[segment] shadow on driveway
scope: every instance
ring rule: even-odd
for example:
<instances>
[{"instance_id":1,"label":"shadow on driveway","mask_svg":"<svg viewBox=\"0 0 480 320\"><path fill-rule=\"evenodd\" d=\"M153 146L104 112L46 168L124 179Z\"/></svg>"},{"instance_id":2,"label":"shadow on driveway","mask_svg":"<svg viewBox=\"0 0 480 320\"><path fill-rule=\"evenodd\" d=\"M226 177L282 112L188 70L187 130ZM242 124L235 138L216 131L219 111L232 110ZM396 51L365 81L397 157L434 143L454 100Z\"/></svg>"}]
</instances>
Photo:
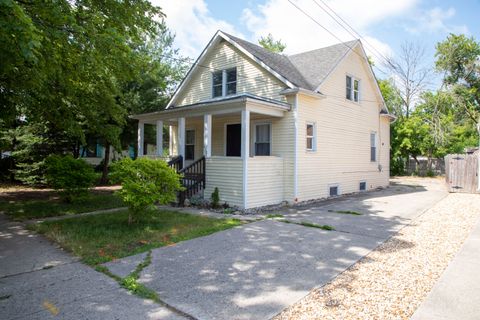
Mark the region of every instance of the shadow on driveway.
<instances>
[{"instance_id":1,"label":"shadow on driveway","mask_svg":"<svg viewBox=\"0 0 480 320\"><path fill-rule=\"evenodd\" d=\"M304 296L313 288L325 284L371 251L410 221L432 206L447 194L441 180L423 180L393 183L388 189L330 200L282 212L288 220L332 225L338 231L329 231L271 220L260 221L200 238L187 241L168 247L152 250L152 263L142 273L140 281L157 292L163 301L199 319L269 319ZM340 214L332 211L340 210L359 211L361 215ZM409 249L414 244L404 243L400 249Z\"/></svg>"}]
</instances>

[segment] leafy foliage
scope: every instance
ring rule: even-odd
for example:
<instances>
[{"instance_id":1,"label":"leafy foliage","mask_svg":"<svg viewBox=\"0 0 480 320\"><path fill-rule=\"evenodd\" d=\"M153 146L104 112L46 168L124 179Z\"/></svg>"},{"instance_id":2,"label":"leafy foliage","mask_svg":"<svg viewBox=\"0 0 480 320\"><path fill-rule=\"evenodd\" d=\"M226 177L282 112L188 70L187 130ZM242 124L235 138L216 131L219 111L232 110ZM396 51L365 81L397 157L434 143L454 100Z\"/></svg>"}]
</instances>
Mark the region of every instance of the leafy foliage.
<instances>
[{"instance_id":1,"label":"leafy foliage","mask_svg":"<svg viewBox=\"0 0 480 320\"><path fill-rule=\"evenodd\" d=\"M272 34L269 33L267 37L261 37L258 41L261 46L266 49L272 52L277 53L281 53L285 50L286 46L281 40L276 40L274 39Z\"/></svg>"},{"instance_id":2,"label":"leafy foliage","mask_svg":"<svg viewBox=\"0 0 480 320\"><path fill-rule=\"evenodd\" d=\"M92 167L82 159L75 159L70 155L64 156L52 155L45 159L47 184L56 190L60 190L63 199L67 202L72 202L80 197L88 194L88 190L93 186L97 177Z\"/></svg>"},{"instance_id":3,"label":"leafy foliage","mask_svg":"<svg viewBox=\"0 0 480 320\"><path fill-rule=\"evenodd\" d=\"M128 114L161 109L185 70L187 61L178 58L178 51L171 49L173 38L164 23L161 9L147 0L125 1L75 0L19 1L0 0L0 62L0 146L2 150L22 150L13 157L20 167L19 174L24 170L22 181L42 182L41 163L47 154L70 152L76 158L81 145L85 145L88 136L97 139L108 149L113 148L119 150L133 142L134 123L127 118ZM21 131L27 131L36 143L16 143L26 133ZM38 157L26 156L28 149L43 150ZM106 177L108 165L106 160L104 171ZM16 130L19 127L29 127L27 130ZM52 139L53 135L61 139ZM5 134L12 131L16 134Z\"/></svg>"},{"instance_id":4,"label":"leafy foliage","mask_svg":"<svg viewBox=\"0 0 480 320\"><path fill-rule=\"evenodd\" d=\"M165 161L159 160L154 160L143 157L135 159L125 158L112 164L112 180L121 183L122 188L119 192L120 197L129 208L130 215L128 223L132 223L132 214L137 215L157 203L162 204L166 204L175 201L177 192L182 189L179 176L174 169L170 168Z\"/></svg>"}]
</instances>

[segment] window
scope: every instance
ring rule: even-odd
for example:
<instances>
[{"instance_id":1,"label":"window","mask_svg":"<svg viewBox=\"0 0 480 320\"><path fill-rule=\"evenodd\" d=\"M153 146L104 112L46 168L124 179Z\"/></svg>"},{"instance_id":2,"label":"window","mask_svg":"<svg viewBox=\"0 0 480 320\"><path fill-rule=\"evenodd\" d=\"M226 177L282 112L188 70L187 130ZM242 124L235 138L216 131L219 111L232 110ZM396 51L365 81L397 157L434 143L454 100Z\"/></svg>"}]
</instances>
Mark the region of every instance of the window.
<instances>
[{"instance_id":1,"label":"window","mask_svg":"<svg viewBox=\"0 0 480 320\"><path fill-rule=\"evenodd\" d=\"M236 94L237 72L236 68L232 68L225 70L217 71L212 73L212 95L214 98L224 96Z\"/></svg>"},{"instance_id":2,"label":"window","mask_svg":"<svg viewBox=\"0 0 480 320\"><path fill-rule=\"evenodd\" d=\"M332 196L338 196L339 194L339 187L337 186L330 186L329 189L329 195Z\"/></svg>"},{"instance_id":3,"label":"window","mask_svg":"<svg viewBox=\"0 0 480 320\"><path fill-rule=\"evenodd\" d=\"M233 69L226 70L226 95L231 95L236 94L236 90L237 74L236 68L231 68Z\"/></svg>"},{"instance_id":4,"label":"window","mask_svg":"<svg viewBox=\"0 0 480 320\"><path fill-rule=\"evenodd\" d=\"M372 132L370 135L370 154L371 162L375 162L376 160L376 132Z\"/></svg>"},{"instance_id":5,"label":"window","mask_svg":"<svg viewBox=\"0 0 480 320\"><path fill-rule=\"evenodd\" d=\"M185 160L194 160L195 158L194 150L195 148L195 130L186 130L185 149Z\"/></svg>"},{"instance_id":6,"label":"window","mask_svg":"<svg viewBox=\"0 0 480 320\"><path fill-rule=\"evenodd\" d=\"M213 97L218 97L224 95L222 94L222 90L223 84L222 86L223 80L222 82L223 76L223 71L218 71L213 73Z\"/></svg>"},{"instance_id":7,"label":"window","mask_svg":"<svg viewBox=\"0 0 480 320\"><path fill-rule=\"evenodd\" d=\"M346 99L357 102L359 102L360 94L360 80L347 75L346 78Z\"/></svg>"},{"instance_id":8,"label":"window","mask_svg":"<svg viewBox=\"0 0 480 320\"><path fill-rule=\"evenodd\" d=\"M365 191L366 189L366 183L367 182L363 181L359 183L359 190L361 191Z\"/></svg>"},{"instance_id":9,"label":"window","mask_svg":"<svg viewBox=\"0 0 480 320\"><path fill-rule=\"evenodd\" d=\"M313 123L307 123L306 128L306 149L309 151L315 151L316 149L316 142L315 135L316 131L315 124Z\"/></svg>"},{"instance_id":10,"label":"window","mask_svg":"<svg viewBox=\"0 0 480 320\"><path fill-rule=\"evenodd\" d=\"M267 123L257 124L255 126L255 156L270 156L271 152L271 124Z\"/></svg>"}]
</instances>

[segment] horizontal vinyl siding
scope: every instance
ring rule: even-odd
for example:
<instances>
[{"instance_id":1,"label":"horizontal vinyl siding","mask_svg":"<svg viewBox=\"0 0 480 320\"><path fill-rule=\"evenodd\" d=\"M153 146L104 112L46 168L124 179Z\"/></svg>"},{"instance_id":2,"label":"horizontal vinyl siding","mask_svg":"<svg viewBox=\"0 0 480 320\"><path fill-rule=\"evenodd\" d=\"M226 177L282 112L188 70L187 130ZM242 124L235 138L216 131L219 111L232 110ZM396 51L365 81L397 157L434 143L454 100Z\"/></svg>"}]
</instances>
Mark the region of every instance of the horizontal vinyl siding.
<instances>
[{"instance_id":1,"label":"horizontal vinyl siding","mask_svg":"<svg viewBox=\"0 0 480 320\"><path fill-rule=\"evenodd\" d=\"M247 205L249 208L281 203L284 199L284 192L283 175L284 171L283 164L283 159L279 157L253 157L248 160L248 190Z\"/></svg>"},{"instance_id":2,"label":"horizontal vinyl siding","mask_svg":"<svg viewBox=\"0 0 480 320\"><path fill-rule=\"evenodd\" d=\"M252 60L239 51L230 44L224 41L218 44L205 59L202 63L202 67L198 67L195 73L191 78L189 82L185 84L185 90L177 99L175 106L187 105L212 98L212 72L214 71L237 67L237 93L248 93L268 98L280 100L286 100L279 92L287 87L269 72L265 70Z\"/></svg>"},{"instance_id":3,"label":"horizontal vinyl siding","mask_svg":"<svg viewBox=\"0 0 480 320\"><path fill-rule=\"evenodd\" d=\"M241 158L225 157L214 157L206 159L206 187L204 193L205 199L209 199L216 186L219 190L219 195L222 203L226 201L229 205L243 207L243 163Z\"/></svg>"},{"instance_id":4,"label":"horizontal vinyl siding","mask_svg":"<svg viewBox=\"0 0 480 320\"><path fill-rule=\"evenodd\" d=\"M373 84L368 77L366 64L355 53L351 53L336 69L320 89L328 97L320 100L299 95L298 169L299 189L299 200L304 200L327 197L329 184L339 184L340 193L358 192L360 181L367 181L367 190L388 185L389 171L389 125L388 120L379 116L379 104ZM361 79L361 103L355 103L345 99L345 78L347 74ZM306 122L316 122L316 151L312 152L306 151ZM373 131L377 132L377 162L370 162L370 134ZM379 163L382 167L382 172L377 171Z\"/></svg>"}]
</instances>

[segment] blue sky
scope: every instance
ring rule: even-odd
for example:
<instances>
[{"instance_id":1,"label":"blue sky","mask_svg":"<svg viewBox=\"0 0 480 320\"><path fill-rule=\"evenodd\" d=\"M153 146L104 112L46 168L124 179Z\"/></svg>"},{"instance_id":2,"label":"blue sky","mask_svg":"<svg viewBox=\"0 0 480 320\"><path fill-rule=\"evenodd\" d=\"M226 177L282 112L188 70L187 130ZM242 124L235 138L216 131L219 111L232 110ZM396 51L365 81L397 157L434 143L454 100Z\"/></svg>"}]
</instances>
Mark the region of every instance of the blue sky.
<instances>
[{"instance_id":1,"label":"blue sky","mask_svg":"<svg viewBox=\"0 0 480 320\"><path fill-rule=\"evenodd\" d=\"M480 25L478 15L480 11L480 0L465 0L461 1L443 0L290 0L307 12L326 28L336 35L337 39L318 26L286 0L237 0L233 1L211 0L151 0L161 6L167 15L167 24L176 35L175 45L180 48L182 54L195 58L201 51L216 30L221 29L255 43L260 36L270 33L287 44L286 54L300 52L338 43L338 38L343 41L352 40L353 36L340 27L321 7L328 11L326 4L345 20L373 46L385 56L397 56L402 43L409 41L420 43L426 50L425 65L433 66L436 43L445 39L449 33L464 33L480 40ZM382 56L366 44L367 54L371 54L378 66L382 66Z\"/></svg>"}]
</instances>

